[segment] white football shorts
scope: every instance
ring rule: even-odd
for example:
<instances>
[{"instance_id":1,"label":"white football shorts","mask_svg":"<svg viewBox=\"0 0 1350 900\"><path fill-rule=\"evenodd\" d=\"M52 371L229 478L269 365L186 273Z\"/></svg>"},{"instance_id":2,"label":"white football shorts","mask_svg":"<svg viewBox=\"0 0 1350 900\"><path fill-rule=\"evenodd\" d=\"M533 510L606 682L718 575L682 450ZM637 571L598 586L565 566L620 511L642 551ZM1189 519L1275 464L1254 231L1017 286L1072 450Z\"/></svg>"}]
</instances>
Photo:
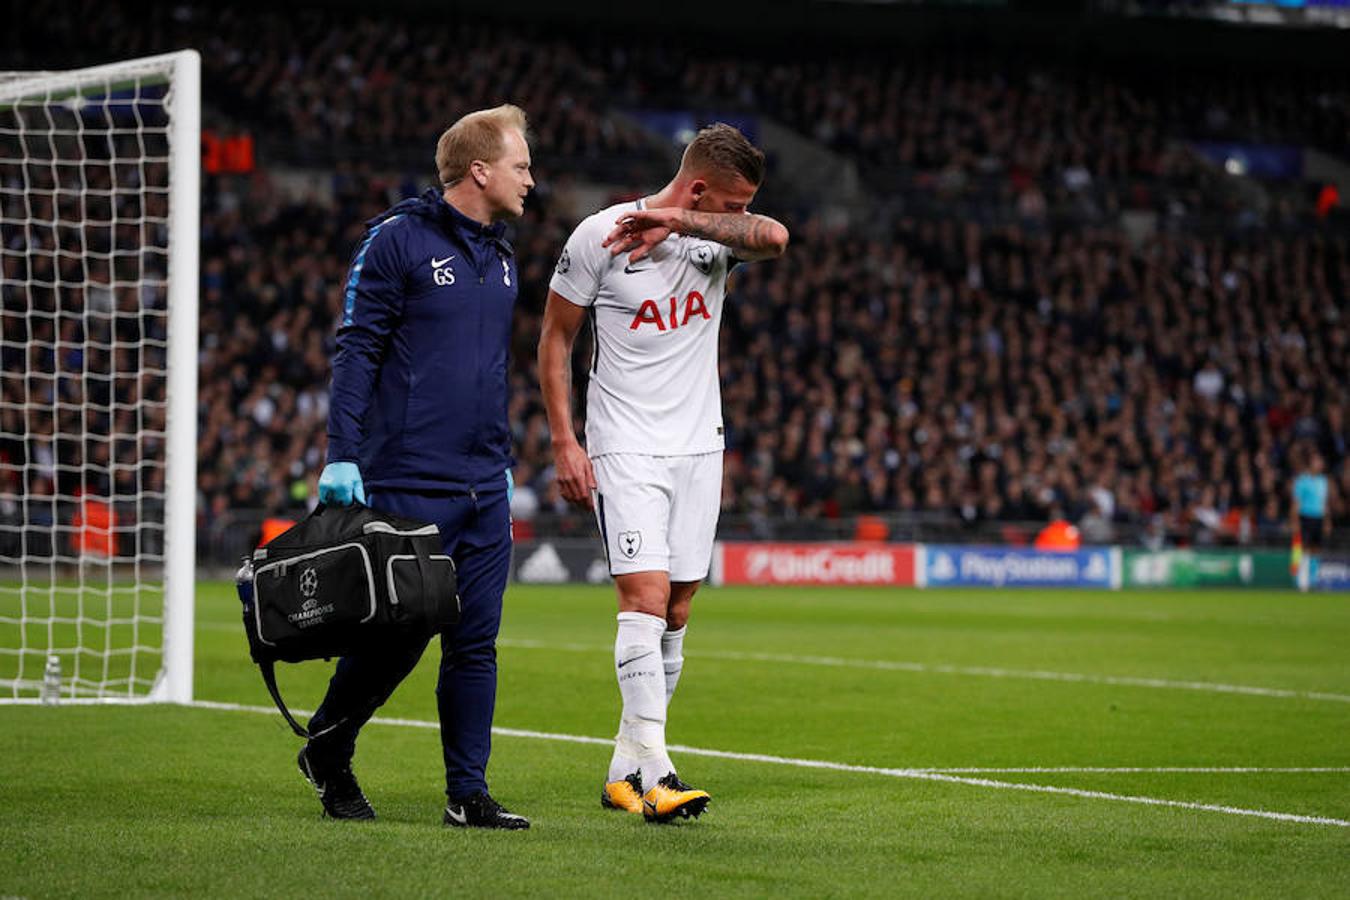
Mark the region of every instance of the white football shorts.
<instances>
[{"instance_id":1,"label":"white football shorts","mask_svg":"<svg viewBox=\"0 0 1350 900\"><path fill-rule=\"evenodd\" d=\"M623 453L602 455L591 459L597 483L595 510L612 576L647 571L666 571L673 582L701 581L708 576L721 501L723 451L674 456L655 456Z\"/></svg>"}]
</instances>

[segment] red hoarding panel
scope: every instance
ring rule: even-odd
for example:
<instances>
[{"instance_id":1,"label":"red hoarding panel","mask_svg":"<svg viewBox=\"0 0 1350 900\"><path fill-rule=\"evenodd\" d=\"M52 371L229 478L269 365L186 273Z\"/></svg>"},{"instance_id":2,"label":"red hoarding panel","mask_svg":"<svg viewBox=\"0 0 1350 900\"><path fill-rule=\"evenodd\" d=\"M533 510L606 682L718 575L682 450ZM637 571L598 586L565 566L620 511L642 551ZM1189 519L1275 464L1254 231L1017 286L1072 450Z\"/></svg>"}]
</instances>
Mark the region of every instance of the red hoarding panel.
<instances>
[{"instance_id":1,"label":"red hoarding panel","mask_svg":"<svg viewBox=\"0 0 1350 900\"><path fill-rule=\"evenodd\" d=\"M727 542L721 544L721 584L873 585L910 586L915 585L915 552L913 546L857 543L751 543Z\"/></svg>"}]
</instances>

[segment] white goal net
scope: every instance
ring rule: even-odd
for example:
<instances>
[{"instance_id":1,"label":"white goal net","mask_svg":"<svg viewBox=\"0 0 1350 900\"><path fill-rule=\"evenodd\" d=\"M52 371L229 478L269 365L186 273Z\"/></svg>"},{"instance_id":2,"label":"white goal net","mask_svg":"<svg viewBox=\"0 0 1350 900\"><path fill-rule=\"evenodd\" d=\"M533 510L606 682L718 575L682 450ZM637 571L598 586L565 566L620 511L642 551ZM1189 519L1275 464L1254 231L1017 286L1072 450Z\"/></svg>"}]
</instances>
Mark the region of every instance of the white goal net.
<instances>
[{"instance_id":1,"label":"white goal net","mask_svg":"<svg viewBox=\"0 0 1350 900\"><path fill-rule=\"evenodd\" d=\"M9 73L0 76L0 701L191 700L192 678L199 167L200 157L200 61L194 50L69 72Z\"/></svg>"}]
</instances>

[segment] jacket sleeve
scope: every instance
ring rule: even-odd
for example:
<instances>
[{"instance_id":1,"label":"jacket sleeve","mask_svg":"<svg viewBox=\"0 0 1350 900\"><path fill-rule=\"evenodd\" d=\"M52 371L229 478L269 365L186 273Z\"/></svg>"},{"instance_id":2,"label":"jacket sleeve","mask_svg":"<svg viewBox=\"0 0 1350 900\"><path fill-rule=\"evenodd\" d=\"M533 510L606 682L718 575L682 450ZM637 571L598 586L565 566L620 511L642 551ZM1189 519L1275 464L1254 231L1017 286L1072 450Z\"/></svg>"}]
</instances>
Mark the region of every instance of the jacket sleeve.
<instances>
[{"instance_id":1,"label":"jacket sleeve","mask_svg":"<svg viewBox=\"0 0 1350 900\"><path fill-rule=\"evenodd\" d=\"M344 288L342 319L336 337L337 348L333 358L328 423L328 462L356 461L378 370L383 360L390 335L402 318L405 298L405 255L399 239L403 229L388 227L397 220L391 219L378 224L368 232L355 253Z\"/></svg>"}]
</instances>

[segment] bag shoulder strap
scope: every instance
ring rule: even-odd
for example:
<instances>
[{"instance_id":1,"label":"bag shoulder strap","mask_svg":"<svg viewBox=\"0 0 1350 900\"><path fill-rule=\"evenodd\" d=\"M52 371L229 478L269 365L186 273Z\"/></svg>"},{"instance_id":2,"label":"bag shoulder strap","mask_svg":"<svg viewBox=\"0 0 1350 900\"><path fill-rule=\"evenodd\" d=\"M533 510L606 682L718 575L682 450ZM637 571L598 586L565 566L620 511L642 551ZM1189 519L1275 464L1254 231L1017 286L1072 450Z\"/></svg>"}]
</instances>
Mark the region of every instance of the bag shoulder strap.
<instances>
[{"instance_id":1,"label":"bag shoulder strap","mask_svg":"<svg viewBox=\"0 0 1350 900\"><path fill-rule=\"evenodd\" d=\"M263 679L275 704L293 731L300 737L308 740L312 737L311 733L298 723L289 710L282 699L276 682L274 661L267 660L259 663L259 665Z\"/></svg>"}]
</instances>

